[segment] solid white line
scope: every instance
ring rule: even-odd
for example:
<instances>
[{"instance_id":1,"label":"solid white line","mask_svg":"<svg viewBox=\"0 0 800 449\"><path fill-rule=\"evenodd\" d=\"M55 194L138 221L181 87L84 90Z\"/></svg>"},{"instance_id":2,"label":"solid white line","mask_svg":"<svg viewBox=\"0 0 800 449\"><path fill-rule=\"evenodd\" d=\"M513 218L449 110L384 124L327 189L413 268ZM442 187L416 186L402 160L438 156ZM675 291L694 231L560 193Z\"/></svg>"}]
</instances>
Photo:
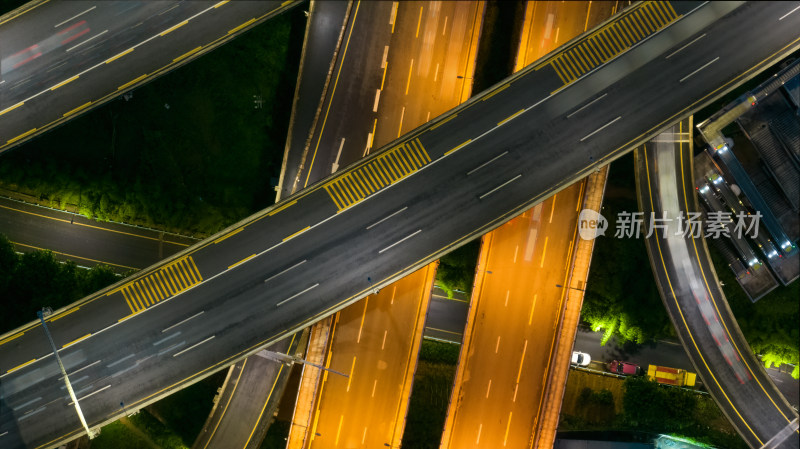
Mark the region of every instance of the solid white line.
<instances>
[{"instance_id":1,"label":"solid white line","mask_svg":"<svg viewBox=\"0 0 800 449\"><path fill-rule=\"evenodd\" d=\"M692 76L705 68L715 62L720 58L716 56L716 58L710 61L678 81L681 82L681 83Z\"/></svg>"},{"instance_id":2,"label":"solid white line","mask_svg":"<svg viewBox=\"0 0 800 449\"><path fill-rule=\"evenodd\" d=\"M666 57L665 59L669 59L671 57L689 46L702 38L706 36L706 34L705 33L691 41L678 49Z\"/></svg>"},{"instance_id":3,"label":"solid white line","mask_svg":"<svg viewBox=\"0 0 800 449\"><path fill-rule=\"evenodd\" d=\"M797 6L786 14L782 16L778 19L779 21L784 19L784 18L800 9L800 6Z\"/></svg>"},{"instance_id":4,"label":"solid white line","mask_svg":"<svg viewBox=\"0 0 800 449\"><path fill-rule=\"evenodd\" d=\"M166 328L161 331L163 333L168 331L200 315L204 313L204 311L201 311L173 325Z\"/></svg>"},{"instance_id":5,"label":"solid white line","mask_svg":"<svg viewBox=\"0 0 800 449\"><path fill-rule=\"evenodd\" d=\"M482 199L494 193L509 184L515 181L521 177L522 177L522 174L518 174L518 175L511 179L496 187L488 192L483 194L477 198Z\"/></svg>"},{"instance_id":6,"label":"solid white line","mask_svg":"<svg viewBox=\"0 0 800 449\"><path fill-rule=\"evenodd\" d=\"M413 233L407 236L387 247L377 252L380 254L405 241L413 237L421 232L421 228Z\"/></svg>"},{"instance_id":7,"label":"solid white line","mask_svg":"<svg viewBox=\"0 0 800 449\"><path fill-rule=\"evenodd\" d=\"M509 153L508 149L506 151L483 163L477 167L473 169L468 172L467 173L468 176L484 167L497 160Z\"/></svg>"},{"instance_id":8,"label":"solid white line","mask_svg":"<svg viewBox=\"0 0 800 449\"><path fill-rule=\"evenodd\" d=\"M307 262L307 260L304 260L300 262L276 274L264 280L264 284L271 280L274 279L279 276Z\"/></svg>"},{"instance_id":9,"label":"solid white line","mask_svg":"<svg viewBox=\"0 0 800 449\"><path fill-rule=\"evenodd\" d=\"M81 371L97 364L100 363L100 360L98 360L77 370L71 373L73 375ZM63 378L63 376L62 376L58 378L60 379L59 380Z\"/></svg>"},{"instance_id":10,"label":"solid white line","mask_svg":"<svg viewBox=\"0 0 800 449\"><path fill-rule=\"evenodd\" d=\"M66 48L66 52L68 52L100 36L101 36L107 32L109 31L107 29L97 34L86 40L81 42L74 46L67 49Z\"/></svg>"},{"instance_id":11,"label":"solid white line","mask_svg":"<svg viewBox=\"0 0 800 449\"><path fill-rule=\"evenodd\" d=\"M95 9L96 7L97 6L92 6L92 7L68 19L54 26L54 28L56 28L80 16Z\"/></svg>"},{"instance_id":12,"label":"solid white line","mask_svg":"<svg viewBox=\"0 0 800 449\"><path fill-rule=\"evenodd\" d=\"M6 431L2 433L0 433L0 437L7 435L10 432Z\"/></svg>"},{"instance_id":13,"label":"solid white line","mask_svg":"<svg viewBox=\"0 0 800 449\"><path fill-rule=\"evenodd\" d=\"M173 355L173 357L176 357L198 346L215 338L215 334L210 337L206 338L206 339L195 344Z\"/></svg>"},{"instance_id":14,"label":"solid white line","mask_svg":"<svg viewBox=\"0 0 800 449\"><path fill-rule=\"evenodd\" d=\"M593 100L577 110L566 116L568 118L570 118L581 111L593 104L597 101L607 96L607 93L604 93L603 95Z\"/></svg>"},{"instance_id":15,"label":"solid white line","mask_svg":"<svg viewBox=\"0 0 800 449\"><path fill-rule=\"evenodd\" d=\"M317 283L298 293L276 304L276 307L280 306L285 303L309 291L315 288L321 284Z\"/></svg>"},{"instance_id":16,"label":"solid white line","mask_svg":"<svg viewBox=\"0 0 800 449\"><path fill-rule=\"evenodd\" d=\"M584 141L593 135L597 133L612 124L622 118L619 115L618 117L597 129L596 130L580 139L580 143Z\"/></svg>"},{"instance_id":17,"label":"solid white line","mask_svg":"<svg viewBox=\"0 0 800 449\"><path fill-rule=\"evenodd\" d=\"M368 230L387 220L404 211L409 207L406 206L399 210L380 220L366 227L367 231Z\"/></svg>"},{"instance_id":18,"label":"solid white line","mask_svg":"<svg viewBox=\"0 0 800 449\"><path fill-rule=\"evenodd\" d=\"M78 401L84 400L88 398L109 388L110 388L110 384L106 386L83 397L82 398L78 398ZM67 404L68 406L73 405L73 404L72 400L71 402Z\"/></svg>"}]
</instances>

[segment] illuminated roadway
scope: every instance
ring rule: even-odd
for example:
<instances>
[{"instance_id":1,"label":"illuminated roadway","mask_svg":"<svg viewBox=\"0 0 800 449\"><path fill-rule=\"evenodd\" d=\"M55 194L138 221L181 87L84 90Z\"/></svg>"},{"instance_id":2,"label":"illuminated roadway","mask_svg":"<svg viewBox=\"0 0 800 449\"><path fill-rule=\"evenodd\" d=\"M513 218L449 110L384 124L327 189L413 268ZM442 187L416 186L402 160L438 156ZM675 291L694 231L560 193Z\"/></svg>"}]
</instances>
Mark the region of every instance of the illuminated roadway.
<instances>
[{"instance_id":1,"label":"illuminated roadway","mask_svg":"<svg viewBox=\"0 0 800 449\"><path fill-rule=\"evenodd\" d=\"M333 144L321 146L308 169L312 180L332 167L331 162L340 156L343 164L363 157L371 140L376 148L459 104L462 91L468 96L472 89L461 89L463 82L456 75L466 73L471 80L479 27L484 5L478 2L445 2L393 3L355 2L355 21L370 19L375 29L368 35L348 35L345 46L368 40L372 55L365 59L373 64L356 64L354 73L335 77L341 81L349 80L350 89L336 91L343 95L325 115L325 128L319 128L313 143L322 136ZM398 448L402 438L407 407L436 266L429 265L339 312L334 323L327 362L332 369L349 374L349 378L328 374L323 375L313 423L306 430L306 447L378 447L386 444ZM366 113L356 114L360 107Z\"/></svg>"},{"instance_id":2,"label":"illuminated roadway","mask_svg":"<svg viewBox=\"0 0 800 449\"><path fill-rule=\"evenodd\" d=\"M658 136L657 143L650 143L636 152L637 186L640 206L645 218L644 229L649 229L651 211L664 212L672 221L666 223L666 237L659 231L647 240L647 249L662 298L684 348L707 389L728 419L751 448L759 448L798 416L796 411L787 403L750 349L739 328L720 287L704 240L678 236L678 223L674 220L680 211L699 211L695 194L692 165L693 158L690 120L683 120ZM779 448L800 448L800 439L795 431Z\"/></svg>"},{"instance_id":3,"label":"illuminated roadway","mask_svg":"<svg viewBox=\"0 0 800 449\"><path fill-rule=\"evenodd\" d=\"M428 263L459 244L493 228L654 135L661 127L689 114L799 46L800 14L788 14L793 3L710 3L561 90L564 84L547 59L402 139L403 148L383 150L242 223L194 247L178 257L165 275L150 271L83 300L51 317L50 328L59 347L82 338L59 352L78 387L78 398L89 423L94 426L122 415L120 400L132 411L177 388L190 384L362 297L375 287L385 285ZM0 339L1 446L7 447L51 445L83 433L59 386L57 370L39 325L32 324ZM413 159L424 168L352 205L333 192L349 177L374 168L381 158L394 157L402 150L406 165ZM179 276L184 282L154 306L133 315L123 291L163 281L166 276ZM686 45L702 34L703 45ZM426 164L421 149L431 158Z\"/></svg>"},{"instance_id":4,"label":"illuminated roadway","mask_svg":"<svg viewBox=\"0 0 800 449\"><path fill-rule=\"evenodd\" d=\"M128 1L48 1L0 24L0 112L0 153L127 91L203 54L258 23L298 3L290 1L223 1L171 1L132 2Z\"/></svg>"},{"instance_id":5,"label":"illuminated roadway","mask_svg":"<svg viewBox=\"0 0 800 449\"><path fill-rule=\"evenodd\" d=\"M480 290L473 292L474 317L470 337L462 346L463 381L454 386L448 420L442 440L442 448L466 448L527 447L537 426L540 408L556 406L542 403L565 292L559 284L566 286L585 181L579 181L483 237L481 250L487 262L476 275L482 278ZM533 62L556 47L559 39L569 40L610 16L614 2L529 2L517 62L517 69Z\"/></svg>"}]
</instances>

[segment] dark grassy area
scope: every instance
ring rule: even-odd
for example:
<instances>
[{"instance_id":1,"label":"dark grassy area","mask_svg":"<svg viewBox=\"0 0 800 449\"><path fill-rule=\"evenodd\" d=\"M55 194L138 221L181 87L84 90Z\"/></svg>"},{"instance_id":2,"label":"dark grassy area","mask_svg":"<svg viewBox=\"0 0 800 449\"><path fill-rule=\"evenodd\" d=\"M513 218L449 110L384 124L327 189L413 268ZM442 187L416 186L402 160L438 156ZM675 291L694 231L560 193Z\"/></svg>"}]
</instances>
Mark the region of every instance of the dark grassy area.
<instances>
[{"instance_id":1,"label":"dark grassy area","mask_svg":"<svg viewBox=\"0 0 800 449\"><path fill-rule=\"evenodd\" d=\"M291 425L291 423L277 420L271 423L268 430L260 449L285 449Z\"/></svg>"},{"instance_id":2,"label":"dark grassy area","mask_svg":"<svg viewBox=\"0 0 800 449\"><path fill-rule=\"evenodd\" d=\"M27 0L0 0L0 16L15 9L21 6L27 2Z\"/></svg>"},{"instance_id":3,"label":"dark grassy area","mask_svg":"<svg viewBox=\"0 0 800 449\"><path fill-rule=\"evenodd\" d=\"M199 235L210 234L274 202L274 185L279 174L305 24L302 8L297 8L270 20L195 61L135 90L127 101L119 98L3 155L0 165L0 186L32 195L49 205L62 208L75 203L84 215ZM255 108L254 96L263 99L263 108Z\"/></svg>"},{"instance_id":4,"label":"dark grassy area","mask_svg":"<svg viewBox=\"0 0 800 449\"><path fill-rule=\"evenodd\" d=\"M627 342L642 343L674 334L673 328L659 295L651 269L642 234L639 238L615 238L617 214L621 212L638 212L639 208L635 196L635 185L633 152L611 163L609 178L602 213L610 223L605 235L596 239L593 257L581 317L596 331L604 331L604 342L613 336L621 345Z\"/></svg>"},{"instance_id":5,"label":"dark grassy area","mask_svg":"<svg viewBox=\"0 0 800 449\"><path fill-rule=\"evenodd\" d=\"M103 427L99 436L90 441L88 447L91 449L140 449L149 447L148 442L138 433L124 424L120 421L116 421Z\"/></svg>"},{"instance_id":6,"label":"dark grassy area","mask_svg":"<svg viewBox=\"0 0 800 449\"><path fill-rule=\"evenodd\" d=\"M580 406L573 414L562 413L558 428L560 437L566 432L573 433L582 433L600 431L604 434L613 434L616 441L650 441L655 435L664 434L685 438L717 447L729 449L747 449L746 445L727 420L711 397L688 390L663 386L644 377L629 377L624 381L622 398L616 398L607 390L584 389L578 399ZM622 413L615 413L614 401L622 401L623 409Z\"/></svg>"},{"instance_id":7,"label":"dark grassy area","mask_svg":"<svg viewBox=\"0 0 800 449\"><path fill-rule=\"evenodd\" d=\"M480 239L476 239L442 257L436 272L436 285L445 290L451 299L455 290L466 292L467 295L471 294L480 247Z\"/></svg>"},{"instance_id":8,"label":"dark grassy area","mask_svg":"<svg viewBox=\"0 0 800 449\"><path fill-rule=\"evenodd\" d=\"M520 0L506 1L491 0L487 2L483 22L483 26L478 47L473 85L473 93L479 93L513 73L514 63L518 48L525 9L525 2Z\"/></svg>"},{"instance_id":9,"label":"dark grassy area","mask_svg":"<svg viewBox=\"0 0 800 449\"><path fill-rule=\"evenodd\" d=\"M80 268L73 262L59 262L51 251L34 251L19 255L5 236L0 233L0 296L2 300L3 312L0 316L0 333L6 332L37 319L35 313L45 307L49 307L55 310L116 282L120 279L110 267L100 265L88 270Z\"/></svg>"},{"instance_id":10,"label":"dark grassy area","mask_svg":"<svg viewBox=\"0 0 800 449\"><path fill-rule=\"evenodd\" d=\"M224 380L228 370L223 370L211 376L163 399L148 407L148 412L157 418L167 427L175 432L186 446L191 446L200 432L213 405L213 399Z\"/></svg>"},{"instance_id":11,"label":"dark grassy area","mask_svg":"<svg viewBox=\"0 0 800 449\"><path fill-rule=\"evenodd\" d=\"M461 346L428 340L423 340L420 357L415 374L413 387L402 442L402 447L421 449L434 449L439 447L445 421L450 394L456 370L455 364ZM452 359L455 352L455 361Z\"/></svg>"}]
</instances>

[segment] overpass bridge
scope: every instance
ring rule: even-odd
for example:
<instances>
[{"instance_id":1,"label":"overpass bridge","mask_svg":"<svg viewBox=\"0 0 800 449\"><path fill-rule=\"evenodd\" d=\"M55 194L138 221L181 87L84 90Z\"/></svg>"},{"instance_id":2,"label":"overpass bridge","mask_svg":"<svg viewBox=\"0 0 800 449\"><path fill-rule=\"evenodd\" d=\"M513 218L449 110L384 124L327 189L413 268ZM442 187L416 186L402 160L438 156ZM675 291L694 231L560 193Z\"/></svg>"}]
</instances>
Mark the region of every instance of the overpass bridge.
<instances>
[{"instance_id":1,"label":"overpass bridge","mask_svg":"<svg viewBox=\"0 0 800 449\"><path fill-rule=\"evenodd\" d=\"M675 13L684 16L676 23L625 51L621 48L613 61L566 79L558 59L582 50L583 40L572 41L551 56L425 126L406 135L358 163L142 273L49 316L49 326L74 383L79 402L91 426L99 426L124 414L120 402L132 411L200 379L341 308L494 227L655 135L664 125L688 115L799 47L799 15L785 15L790 8L782 4L711 3ZM50 446L75 437L83 432L65 394L41 327L34 323L0 337L1 447ZM751 23L770 23L765 29L751 27Z\"/></svg>"}]
</instances>

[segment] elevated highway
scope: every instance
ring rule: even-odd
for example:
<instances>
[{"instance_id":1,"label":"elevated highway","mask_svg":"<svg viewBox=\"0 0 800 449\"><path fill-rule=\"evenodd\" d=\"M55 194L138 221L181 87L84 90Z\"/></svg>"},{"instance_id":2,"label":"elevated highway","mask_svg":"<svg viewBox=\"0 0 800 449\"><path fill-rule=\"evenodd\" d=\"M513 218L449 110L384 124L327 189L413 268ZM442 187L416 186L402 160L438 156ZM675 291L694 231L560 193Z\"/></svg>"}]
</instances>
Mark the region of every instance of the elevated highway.
<instances>
[{"instance_id":1,"label":"elevated highway","mask_svg":"<svg viewBox=\"0 0 800 449\"><path fill-rule=\"evenodd\" d=\"M257 24L299 3L293 0L241 1L220 0L187 2L171 1L132 2L128 1L44 1L20 14L0 22L0 107L0 153L83 113L204 54Z\"/></svg>"},{"instance_id":2,"label":"elevated highway","mask_svg":"<svg viewBox=\"0 0 800 449\"><path fill-rule=\"evenodd\" d=\"M200 379L341 308L437 258L462 243L493 228L648 139L666 125L688 115L799 47L800 14L787 14L794 5L779 3L706 3L691 13L684 3L672 5L682 19L575 80L559 75L557 59L578 48L582 41L569 42L560 51L346 169L309 188L142 273L49 316L49 327L77 390L78 400L91 426L97 426L123 415L122 400L130 412ZM34 323L0 337L0 447L50 446L82 433L40 326Z\"/></svg>"},{"instance_id":3,"label":"elevated highway","mask_svg":"<svg viewBox=\"0 0 800 449\"><path fill-rule=\"evenodd\" d=\"M692 166L691 120L687 119L671 127L636 153L638 199L645 218L643 228L650 229L654 224L656 230L645 242L662 299L684 348L706 387L723 412L751 448L760 448L797 417L797 412L787 403L747 344L728 305L717 278L704 239L681 235L681 229L688 229L686 223L680 228L677 219L679 213L687 214L698 210ZM800 439L796 433L775 448L800 448ZM662 212L669 221L651 224L651 212L662 218Z\"/></svg>"}]
</instances>

